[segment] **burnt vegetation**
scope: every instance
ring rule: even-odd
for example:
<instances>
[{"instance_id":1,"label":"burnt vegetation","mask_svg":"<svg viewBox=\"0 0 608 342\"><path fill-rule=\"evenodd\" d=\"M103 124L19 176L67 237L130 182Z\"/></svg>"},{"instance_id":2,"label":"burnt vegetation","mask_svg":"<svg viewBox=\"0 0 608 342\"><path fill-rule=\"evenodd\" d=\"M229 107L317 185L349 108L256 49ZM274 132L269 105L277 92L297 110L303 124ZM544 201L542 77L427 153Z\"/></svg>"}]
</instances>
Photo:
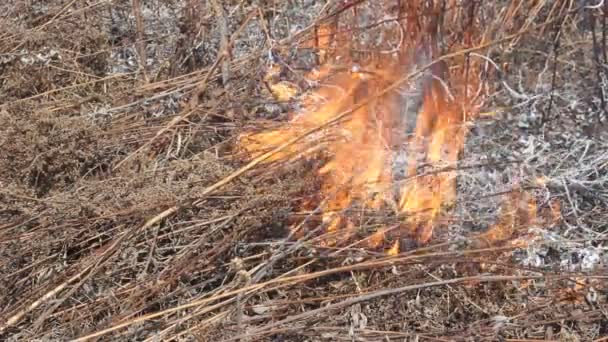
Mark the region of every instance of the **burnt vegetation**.
<instances>
[{"instance_id":1,"label":"burnt vegetation","mask_svg":"<svg viewBox=\"0 0 608 342\"><path fill-rule=\"evenodd\" d=\"M551 1L363 0L337 1L107 0L2 1L0 18L0 339L8 341L44 340L359 341L602 341L608 334L607 238L608 234L608 1ZM361 116L381 126L398 114L399 130L449 145L450 163L434 166L428 161L412 166L392 154L390 183L448 175L454 188L437 207L426 204L411 210L402 203L438 194L422 183L410 188L400 201L397 188L374 192L388 201L376 207L349 199L336 206L334 197L363 197L351 191L360 166L368 167L370 133L354 146L345 137L357 136L350 125L344 137L327 127L357 118L362 107L370 109ZM281 132L294 126L310 99L320 98L322 85L341 95L352 78L360 81L335 116L292 131L272 144L244 145L243 136ZM443 122L459 127L444 140L434 139ZM330 161L337 162L330 177L319 176ZM356 184L368 190L367 178ZM442 101L452 109L449 120Z\"/></svg>"}]
</instances>

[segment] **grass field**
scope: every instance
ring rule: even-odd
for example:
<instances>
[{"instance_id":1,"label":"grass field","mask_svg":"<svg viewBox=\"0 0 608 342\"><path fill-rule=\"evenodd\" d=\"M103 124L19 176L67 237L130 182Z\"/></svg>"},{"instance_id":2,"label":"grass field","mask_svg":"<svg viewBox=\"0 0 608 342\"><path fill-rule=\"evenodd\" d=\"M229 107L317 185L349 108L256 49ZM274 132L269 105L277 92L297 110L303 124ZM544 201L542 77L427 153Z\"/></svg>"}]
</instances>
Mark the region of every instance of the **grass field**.
<instances>
[{"instance_id":1,"label":"grass field","mask_svg":"<svg viewBox=\"0 0 608 342\"><path fill-rule=\"evenodd\" d=\"M0 339L6 341L153 341L608 341L608 208L607 37L608 2L574 1L424 1L68 0L32 1L18 0L0 3Z\"/></svg>"}]
</instances>

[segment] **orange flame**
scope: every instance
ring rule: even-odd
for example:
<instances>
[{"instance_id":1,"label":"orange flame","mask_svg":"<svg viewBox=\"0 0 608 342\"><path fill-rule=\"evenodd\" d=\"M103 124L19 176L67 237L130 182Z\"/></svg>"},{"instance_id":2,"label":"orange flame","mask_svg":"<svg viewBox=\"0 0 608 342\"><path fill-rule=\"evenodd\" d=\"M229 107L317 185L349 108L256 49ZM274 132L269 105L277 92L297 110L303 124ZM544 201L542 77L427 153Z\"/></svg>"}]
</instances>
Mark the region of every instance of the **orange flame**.
<instances>
[{"instance_id":1,"label":"orange flame","mask_svg":"<svg viewBox=\"0 0 608 342\"><path fill-rule=\"evenodd\" d=\"M254 157L318 126L318 132L287 147L270 157L266 162L287 161L302 158L315 158L325 160L324 164L317 172L322 179L321 194L327 201L322 205L323 221L327 226L327 231L332 233L352 224L346 211L354 205L360 205L364 208L376 210L391 207L404 217L405 222L422 243L428 241L432 234L434 224L440 215L441 207L455 201L455 171L431 171L432 167L454 167L464 143L465 134L463 106L451 100L445 85L441 81L430 78L425 86L422 108L417 112L403 113L403 86L396 91L381 93L398 79L399 74L391 71L404 69L393 63L384 67L355 72L351 70L331 71L332 66L328 65L320 73L329 75L322 86L304 100L305 108L294 116L290 122L274 130L244 134L240 140L240 145ZM400 165L407 170L395 170L399 154L407 156L407 165ZM413 136L407 136L407 120L416 122ZM350 114L335 124L335 120L350 110ZM369 244L378 245L380 237L374 237ZM426 168L427 174L419 174L419 168Z\"/></svg>"},{"instance_id":2,"label":"orange flame","mask_svg":"<svg viewBox=\"0 0 608 342\"><path fill-rule=\"evenodd\" d=\"M321 182L321 204L322 220L329 234L328 244L334 244L339 231L345 240L356 233L356 226L352 221L352 208L359 207L362 211L392 209L402 223L401 233L409 234L423 244L429 241L445 207L452 205L456 199L456 164L465 142L467 121L476 117L483 101L479 91L483 87L478 82L479 67L472 61L465 69L464 62L449 69L446 63L436 63L419 80L411 80L404 76L421 64L415 61L423 55L429 61L436 53L432 42L422 37L403 41L397 54L377 56L362 64L355 63L346 52L335 58L340 64L327 63L309 76L319 83L319 87L302 99L303 110L293 113L291 120L275 129L259 132L242 134L238 144L253 158L308 132L315 131L269 157L265 162L287 162L304 158L322 161L323 165L316 172ZM370 246L379 247L385 239L384 231L380 230L365 240ZM390 249L388 254L399 254L399 245L397 240ZM329 42L323 41L323 50L328 51ZM422 95L407 95L417 90Z\"/></svg>"},{"instance_id":3,"label":"orange flame","mask_svg":"<svg viewBox=\"0 0 608 342\"><path fill-rule=\"evenodd\" d=\"M537 220L537 207L534 198L528 193L519 190L511 193L508 199L503 204L501 210L502 212L499 221L483 234L479 238L478 242L484 242L489 245L493 245L509 241L514 238L514 234L521 229L535 224ZM524 240L512 240L512 244L517 246L524 247L528 243Z\"/></svg>"}]
</instances>

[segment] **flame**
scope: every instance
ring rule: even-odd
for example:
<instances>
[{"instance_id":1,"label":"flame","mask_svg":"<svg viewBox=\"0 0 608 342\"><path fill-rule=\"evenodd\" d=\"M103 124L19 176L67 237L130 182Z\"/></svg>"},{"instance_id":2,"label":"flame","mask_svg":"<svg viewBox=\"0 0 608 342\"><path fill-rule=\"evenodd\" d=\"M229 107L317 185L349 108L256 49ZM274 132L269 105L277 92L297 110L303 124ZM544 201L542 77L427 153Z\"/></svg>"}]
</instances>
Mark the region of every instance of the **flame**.
<instances>
[{"instance_id":1,"label":"flame","mask_svg":"<svg viewBox=\"0 0 608 342\"><path fill-rule=\"evenodd\" d=\"M360 205L362 209L379 210L392 207L403 218L403 222L421 242L427 242L431 237L435 223L440 216L441 208L454 202L456 197L455 184L455 171L435 170L441 167L454 167L464 143L465 134L463 106L452 99L444 82L429 76L424 87L422 105L418 112L404 113L402 108L404 100L400 92L408 85L391 92L382 92L403 76L393 71L404 69L394 63L382 67L361 69L343 68L327 65L313 76L317 78L325 78L318 89L304 98L302 111L294 114L290 122L276 129L242 135L238 142L253 157L317 127L318 132L304 138L269 157L266 162L284 162L305 158L314 158L325 162L316 172L322 181L320 192L325 201L321 206L322 219L329 234L342 229L355 230L347 211L355 205ZM378 235L368 241L370 245L379 245L384 236ZM415 128L411 135L406 134L408 121L415 121ZM397 165L399 156L407 158L407 164ZM390 251L398 251L397 244Z\"/></svg>"},{"instance_id":2,"label":"flame","mask_svg":"<svg viewBox=\"0 0 608 342\"><path fill-rule=\"evenodd\" d=\"M376 232L371 235L369 239L369 243L370 247L375 248L381 246L384 241L385 237L384 230L377 230Z\"/></svg>"},{"instance_id":3,"label":"flame","mask_svg":"<svg viewBox=\"0 0 608 342\"><path fill-rule=\"evenodd\" d=\"M298 91L297 87L292 84L288 82L283 81L270 86L271 91L276 98L280 101L287 101L295 97Z\"/></svg>"},{"instance_id":4,"label":"flame","mask_svg":"<svg viewBox=\"0 0 608 342\"><path fill-rule=\"evenodd\" d=\"M400 246L399 241L395 241L393 244L393 245L387 252L388 255L391 256L395 256L399 254L400 250Z\"/></svg>"},{"instance_id":5,"label":"flame","mask_svg":"<svg viewBox=\"0 0 608 342\"><path fill-rule=\"evenodd\" d=\"M487 243L489 246L508 241L514 246L524 247L528 244L529 240L523 239L514 239L515 233L526 227L529 227L537 223L537 208L535 199L530 194L520 190L517 190L512 192L504 203L501 209L501 216L498 222L487 231L479 237L478 241Z\"/></svg>"},{"instance_id":6,"label":"flame","mask_svg":"<svg viewBox=\"0 0 608 342\"><path fill-rule=\"evenodd\" d=\"M376 56L361 62L352 58L347 45L337 50L325 37L320 43L325 63L306 77L319 85L312 91L301 96L302 109L291 114L290 120L276 128L258 132L247 132L240 137L239 146L253 158L288 142L292 143L266 159L264 163L289 162L304 159L319 161L322 166L315 170L320 182L319 205L322 222L326 228L328 246L356 235L358 225L354 223L355 212L384 212L391 209L401 224L398 234L407 234L424 244L429 241L446 208L454 204L456 197L456 166L466 138L467 122L478 117L483 101L479 73L480 67L472 62L465 68L464 57L454 68L444 63L435 63L416 80L405 77L438 55L436 46L426 38L423 31L412 31L418 38L403 41L398 52ZM370 247L381 246L386 238L384 230L378 230L365 240ZM279 86L272 88L282 99L294 95L293 88L284 89ZM399 253L399 241L395 241L387 253L394 255ZM339 38L333 29L322 27L326 37ZM336 56L331 61L326 53L336 51Z\"/></svg>"}]
</instances>

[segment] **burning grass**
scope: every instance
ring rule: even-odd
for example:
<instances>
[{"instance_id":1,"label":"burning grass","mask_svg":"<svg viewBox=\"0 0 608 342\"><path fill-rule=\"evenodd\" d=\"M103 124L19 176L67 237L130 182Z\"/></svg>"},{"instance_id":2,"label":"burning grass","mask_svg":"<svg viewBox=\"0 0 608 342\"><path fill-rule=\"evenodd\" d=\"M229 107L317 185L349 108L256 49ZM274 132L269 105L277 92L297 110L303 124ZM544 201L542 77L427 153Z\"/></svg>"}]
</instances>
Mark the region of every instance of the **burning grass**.
<instances>
[{"instance_id":1,"label":"burning grass","mask_svg":"<svg viewBox=\"0 0 608 342\"><path fill-rule=\"evenodd\" d=\"M305 159L323 160L315 171L321 182L318 196L302 203L304 208L319 210L328 235L325 244L351 243L357 226L353 221L357 212L391 210L397 217L398 225L388 229L382 227L363 241L375 248L382 244L386 231L397 237L408 235L423 244L430 241L434 227L441 218L444 208L454 205L457 199L456 182L458 159L464 148L467 131L478 115L488 92L488 84L480 78L481 72L490 73L488 62L469 59L464 63L451 65L452 60L435 62L440 53L435 31L438 19L432 15L417 22L425 29L412 30L406 37L403 26L394 25L380 32L383 36L400 37L395 48L358 60L349 55L351 47L365 45L359 40L346 40L345 35L322 31L324 36L334 36L336 43L322 42L327 49L322 55L327 62L308 76L309 81L319 85L300 99L304 106L280 127L266 131L243 134L238 145L254 158L283 145L278 151L265 159L263 163L285 163ZM456 50L443 52L457 54L465 47L453 30L445 35L453 40L446 43ZM462 13L449 11L450 16L441 20L454 22L467 20ZM391 254L399 254L399 240L387 251ZM473 41L467 36L468 45L484 46L485 40ZM287 97L284 86L273 90L281 97ZM478 32L475 21L465 33ZM358 215L359 220L369 218Z\"/></svg>"},{"instance_id":2,"label":"burning grass","mask_svg":"<svg viewBox=\"0 0 608 342\"><path fill-rule=\"evenodd\" d=\"M601 62L600 8L578 8L574 1L526 2L388 1L309 3L291 2L251 6L247 2L191 1L60 3L0 5L10 15L0 20L0 128L0 337L4 340L112 339L320 341L357 340L446 340L596 339L606 334L605 251L608 151L601 128ZM559 37L561 45L546 37Z\"/></svg>"}]
</instances>

